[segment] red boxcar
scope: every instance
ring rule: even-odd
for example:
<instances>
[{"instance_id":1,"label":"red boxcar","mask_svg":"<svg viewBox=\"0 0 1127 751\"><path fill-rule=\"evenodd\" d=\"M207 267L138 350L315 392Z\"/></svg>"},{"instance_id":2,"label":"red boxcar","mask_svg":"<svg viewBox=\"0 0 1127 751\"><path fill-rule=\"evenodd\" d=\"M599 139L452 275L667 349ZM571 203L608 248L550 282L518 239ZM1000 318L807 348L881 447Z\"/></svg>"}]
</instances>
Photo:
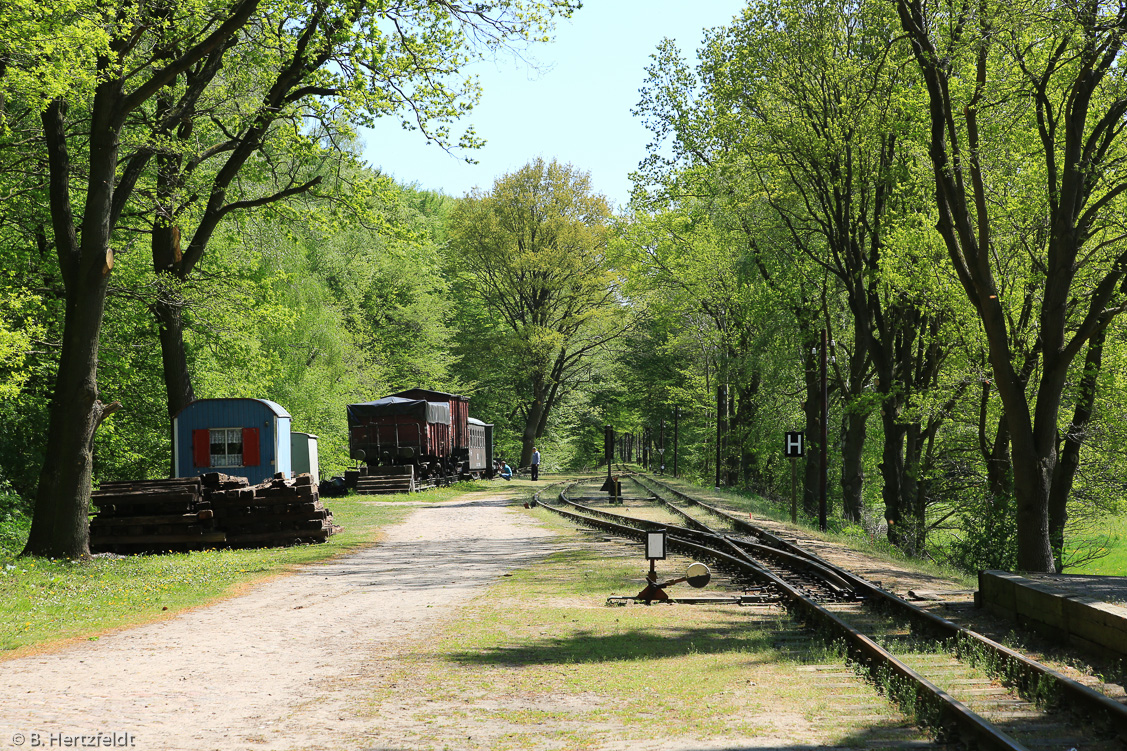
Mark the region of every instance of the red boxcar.
<instances>
[{"instance_id":1,"label":"red boxcar","mask_svg":"<svg viewBox=\"0 0 1127 751\"><path fill-rule=\"evenodd\" d=\"M444 403L449 405L454 447L467 447L468 443L469 397L417 388L396 393L390 396L404 398L425 400L432 403Z\"/></svg>"},{"instance_id":2,"label":"red boxcar","mask_svg":"<svg viewBox=\"0 0 1127 751\"><path fill-rule=\"evenodd\" d=\"M489 471L484 450L471 453L471 448L485 445L487 428L475 425L472 436L469 421L468 397L423 389L410 389L370 402L347 407L351 457L371 465L412 464L418 468L420 477L432 475L480 475Z\"/></svg>"}]
</instances>

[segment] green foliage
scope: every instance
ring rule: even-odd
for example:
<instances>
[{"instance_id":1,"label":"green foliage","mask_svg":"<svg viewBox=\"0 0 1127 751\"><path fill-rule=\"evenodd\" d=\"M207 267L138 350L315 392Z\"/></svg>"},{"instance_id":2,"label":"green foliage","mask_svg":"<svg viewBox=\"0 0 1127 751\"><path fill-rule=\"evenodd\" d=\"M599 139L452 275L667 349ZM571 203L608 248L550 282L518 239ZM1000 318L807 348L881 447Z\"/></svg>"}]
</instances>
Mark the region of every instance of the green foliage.
<instances>
[{"instance_id":1,"label":"green foliage","mask_svg":"<svg viewBox=\"0 0 1127 751\"><path fill-rule=\"evenodd\" d=\"M978 503L965 505L961 511L957 529L946 544L940 543L937 549L947 562L961 569L972 572L984 569L1015 570L1017 566L1016 549L1016 521L1013 511L1013 499L981 498Z\"/></svg>"},{"instance_id":2,"label":"green foliage","mask_svg":"<svg viewBox=\"0 0 1127 751\"><path fill-rule=\"evenodd\" d=\"M41 297L24 289L8 286L0 290L0 401L11 400L18 397L31 375L28 354L36 341L43 340L45 329L41 322L43 305Z\"/></svg>"},{"instance_id":3,"label":"green foliage","mask_svg":"<svg viewBox=\"0 0 1127 751\"><path fill-rule=\"evenodd\" d=\"M449 221L450 256L464 337L459 343L463 381L500 387L487 398L509 400L509 413L499 406L488 410L515 427L520 422L520 464L527 464L534 440L545 435L555 410L592 372L593 355L629 327L629 314L618 301L619 278L607 259L610 211L605 197L591 192L589 176L573 166L537 159L515 172L497 179L491 192L474 192L455 207ZM512 456L517 446L501 444L503 451Z\"/></svg>"},{"instance_id":4,"label":"green foliage","mask_svg":"<svg viewBox=\"0 0 1127 751\"><path fill-rule=\"evenodd\" d=\"M15 492L7 482L0 481L0 562L13 557L22 549L27 537L31 523L30 513L31 509L30 504Z\"/></svg>"},{"instance_id":5,"label":"green foliage","mask_svg":"<svg viewBox=\"0 0 1127 751\"><path fill-rule=\"evenodd\" d=\"M67 0L45 4L31 0L9 0L4 7L4 23L0 29L0 81L0 102L13 97L26 98L37 111L55 97L74 98L88 96L97 82L94 67L96 56L109 53L110 37L107 29L114 15L113 10L101 4L80 0ZM0 106L0 134L9 126L8 115Z\"/></svg>"},{"instance_id":6,"label":"green foliage","mask_svg":"<svg viewBox=\"0 0 1127 751\"><path fill-rule=\"evenodd\" d=\"M217 238L215 252L202 266L204 280L194 284L188 336L199 397L250 396L269 398L284 406L294 417L294 429L317 434L322 473L339 473L349 465L345 406L413 386L449 387L448 300L438 249L430 239L432 219L416 212L408 201L427 206L418 193L385 186L380 207L382 231L370 229L355 219L313 225L289 215L248 217L233 224Z\"/></svg>"}]
</instances>

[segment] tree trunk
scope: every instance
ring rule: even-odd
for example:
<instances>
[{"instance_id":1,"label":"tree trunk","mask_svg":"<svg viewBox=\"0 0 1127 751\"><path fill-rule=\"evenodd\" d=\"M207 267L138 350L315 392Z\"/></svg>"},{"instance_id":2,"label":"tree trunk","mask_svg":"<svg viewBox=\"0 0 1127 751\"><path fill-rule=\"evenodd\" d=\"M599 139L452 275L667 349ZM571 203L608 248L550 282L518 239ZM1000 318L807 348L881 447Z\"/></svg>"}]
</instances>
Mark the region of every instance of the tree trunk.
<instances>
[{"instance_id":1,"label":"tree trunk","mask_svg":"<svg viewBox=\"0 0 1127 751\"><path fill-rule=\"evenodd\" d=\"M1056 462L1055 449L1049 457L1040 456L1027 441L1023 446L1015 442L1013 453L1014 479L1018 544L1018 567L1021 571L1038 572L1055 571L1049 535L1048 503L1053 467Z\"/></svg>"},{"instance_id":2,"label":"tree trunk","mask_svg":"<svg viewBox=\"0 0 1127 751\"><path fill-rule=\"evenodd\" d=\"M518 467L526 467L530 465L533 450L537 436L537 430L540 424L544 408L545 386L542 379L536 378L533 383L533 401L528 409L525 422L525 426L522 436L522 443L521 458Z\"/></svg>"},{"instance_id":3,"label":"tree trunk","mask_svg":"<svg viewBox=\"0 0 1127 751\"><path fill-rule=\"evenodd\" d=\"M752 490L761 491L766 487L766 479L757 454L752 449L749 439L751 427L756 424L759 412L758 405L761 380L759 372L754 370L747 386L738 388L738 401L734 420L736 427L735 433L741 450L740 462L743 470L743 484Z\"/></svg>"},{"instance_id":4,"label":"tree trunk","mask_svg":"<svg viewBox=\"0 0 1127 751\"><path fill-rule=\"evenodd\" d=\"M912 555L919 556L923 549L926 527L925 520L926 506L926 498L922 492L919 477L921 469L923 442L923 432L918 420L906 424L905 435L903 477L901 489L901 498L902 520L906 513L911 540L909 550Z\"/></svg>"},{"instance_id":5,"label":"tree trunk","mask_svg":"<svg viewBox=\"0 0 1127 751\"><path fill-rule=\"evenodd\" d=\"M164 379L166 389L168 414L171 419L195 399L184 339L183 332L182 309L183 301L179 293L164 288L150 308L158 324L158 330L161 347Z\"/></svg>"},{"instance_id":6,"label":"tree trunk","mask_svg":"<svg viewBox=\"0 0 1127 751\"><path fill-rule=\"evenodd\" d=\"M99 424L117 405L104 406L98 399L97 374L99 342L112 259L109 243L111 210L118 148L118 126L112 118L121 94L121 81L111 80L99 84L94 100L89 148L90 160L81 245L77 239L69 192L70 162L65 137L65 104L56 100L42 114L49 158L49 197L56 244L66 291L66 308L62 349L50 411L46 455L41 472L31 530L23 554L76 559L89 558L89 502L92 489L93 439Z\"/></svg>"},{"instance_id":7,"label":"tree trunk","mask_svg":"<svg viewBox=\"0 0 1127 751\"><path fill-rule=\"evenodd\" d=\"M820 476L820 444L819 435L821 390L817 356L810 354L804 356L804 373L806 392L804 408L806 423L805 427L806 443L802 504L804 513L811 516L818 516L820 504L819 482ZM806 346L805 350L808 354L812 347Z\"/></svg>"},{"instance_id":8,"label":"tree trunk","mask_svg":"<svg viewBox=\"0 0 1127 751\"><path fill-rule=\"evenodd\" d=\"M1068 520L1067 503L1080 462L1080 452L1094 408L1098 377L1102 364L1103 348L1106 336L1106 329L1101 329L1091 339L1085 359L1085 366L1079 389L1073 418L1063 438L1063 443L1055 469L1049 496L1049 529L1050 541L1058 572L1063 571L1064 559L1065 529Z\"/></svg>"},{"instance_id":9,"label":"tree trunk","mask_svg":"<svg viewBox=\"0 0 1127 751\"><path fill-rule=\"evenodd\" d=\"M1014 494L1008 425L1004 412L1000 417L996 426L994 440L988 444L986 435L987 411L991 384L987 380L981 387L979 430L980 452L986 467L986 476L988 492L996 500L1008 499Z\"/></svg>"},{"instance_id":10,"label":"tree trunk","mask_svg":"<svg viewBox=\"0 0 1127 751\"><path fill-rule=\"evenodd\" d=\"M92 489L93 442L95 433L103 418L115 409L115 405L106 406L99 402L96 375L99 339L107 284L99 269L86 274L76 294L67 296L63 344L51 406L45 459L41 472L30 534L22 554L57 558L84 559L89 557L89 502Z\"/></svg>"},{"instance_id":11,"label":"tree trunk","mask_svg":"<svg viewBox=\"0 0 1127 751\"><path fill-rule=\"evenodd\" d=\"M855 523L861 521L863 505L863 456L866 437L868 415L847 406L843 420L843 432L844 436L842 455L841 484L843 495L843 515L846 520Z\"/></svg>"},{"instance_id":12,"label":"tree trunk","mask_svg":"<svg viewBox=\"0 0 1127 751\"><path fill-rule=\"evenodd\" d=\"M904 550L910 545L912 538L908 528L910 525L902 511L904 467L903 448L907 428L899 421L899 403L892 397L888 397L882 407L882 424L884 435L882 458L879 468L882 476L882 497L884 504L884 516L888 526L887 535L889 542Z\"/></svg>"}]
</instances>

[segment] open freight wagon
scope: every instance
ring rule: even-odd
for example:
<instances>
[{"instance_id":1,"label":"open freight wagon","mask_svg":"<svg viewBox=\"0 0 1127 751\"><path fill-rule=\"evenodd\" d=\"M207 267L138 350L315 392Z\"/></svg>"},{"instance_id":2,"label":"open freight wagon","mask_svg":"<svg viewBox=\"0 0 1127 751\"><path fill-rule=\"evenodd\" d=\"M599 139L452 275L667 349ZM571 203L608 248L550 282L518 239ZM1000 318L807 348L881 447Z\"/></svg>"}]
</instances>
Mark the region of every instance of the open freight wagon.
<instances>
[{"instance_id":1,"label":"open freight wagon","mask_svg":"<svg viewBox=\"0 0 1127 751\"><path fill-rule=\"evenodd\" d=\"M411 389L370 402L348 405L349 447L352 458L371 466L413 465L416 478L423 480L492 476L492 425L469 418L469 397L422 389Z\"/></svg>"}]
</instances>

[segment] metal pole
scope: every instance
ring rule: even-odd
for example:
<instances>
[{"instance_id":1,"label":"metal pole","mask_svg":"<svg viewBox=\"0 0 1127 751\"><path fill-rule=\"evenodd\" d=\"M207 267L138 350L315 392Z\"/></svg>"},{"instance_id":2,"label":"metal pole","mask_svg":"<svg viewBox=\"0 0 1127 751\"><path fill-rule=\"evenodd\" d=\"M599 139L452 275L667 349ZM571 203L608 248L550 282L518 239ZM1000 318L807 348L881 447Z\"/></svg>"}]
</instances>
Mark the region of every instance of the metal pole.
<instances>
[{"instance_id":1,"label":"metal pole","mask_svg":"<svg viewBox=\"0 0 1127 751\"><path fill-rule=\"evenodd\" d=\"M824 532L827 528L827 481L828 475L827 462L828 412L827 343L827 331L823 327L821 334L820 368L821 386L821 413L819 429L820 435L820 454L821 460L819 476L820 503L819 508L819 529Z\"/></svg>"},{"instance_id":2,"label":"metal pole","mask_svg":"<svg viewBox=\"0 0 1127 751\"><path fill-rule=\"evenodd\" d=\"M721 483L721 470L723 423L723 411L726 404L726 397L724 393L724 387L718 384L717 389L716 416L716 450L715 487L719 488Z\"/></svg>"},{"instance_id":3,"label":"metal pole","mask_svg":"<svg viewBox=\"0 0 1127 751\"><path fill-rule=\"evenodd\" d=\"M607 476L611 478L612 470L612 466L614 458L614 431L611 425L604 426L604 452L607 469Z\"/></svg>"},{"instance_id":4,"label":"metal pole","mask_svg":"<svg viewBox=\"0 0 1127 751\"><path fill-rule=\"evenodd\" d=\"M676 479L678 476L678 461L679 427L679 407L675 407L674 443L673 475Z\"/></svg>"},{"instance_id":5,"label":"metal pole","mask_svg":"<svg viewBox=\"0 0 1127 751\"><path fill-rule=\"evenodd\" d=\"M664 459L665 447L664 440L665 419L660 420L658 454L659 452L659 470L662 475L664 475Z\"/></svg>"},{"instance_id":6,"label":"metal pole","mask_svg":"<svg viewBox=\"0 0 1127 751\"><path fill-rule=\"evenodd\" d=\"M792 523L797 523L797 459L792 457L791 459L792 471L792 492L791 515Z\"/></svg>"}]
</instances>

